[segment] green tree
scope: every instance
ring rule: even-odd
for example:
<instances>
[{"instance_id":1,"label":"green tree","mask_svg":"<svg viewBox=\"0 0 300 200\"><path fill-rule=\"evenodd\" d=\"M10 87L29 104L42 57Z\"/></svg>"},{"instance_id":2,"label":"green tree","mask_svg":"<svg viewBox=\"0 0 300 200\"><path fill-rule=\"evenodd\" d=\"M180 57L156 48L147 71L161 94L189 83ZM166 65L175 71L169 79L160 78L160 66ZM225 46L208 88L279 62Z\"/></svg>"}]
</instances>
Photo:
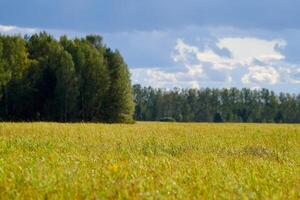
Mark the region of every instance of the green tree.
<instances>
[{"instance_id":1,"label":"green tree","mask_svg":"<svg viewBox=\"0 0 300 200\"><path fill-rule=\"evenodd\" d=\"M103 53L92 44L88 41L83 39L81 40L76 39L74 43L71 47L67 49L70 52L74 58L74 62L79 84L79 112L81 116L81 120L86 121L102 121L105 113L104 102L107 97L107 93L110 81L109 75L106 62L105 62Z\"/></svg>"},{"instance_id":2,"label":"green tree","mask_svg":"<svg viewBox=\"0 0 300 200\"><path fill-rule=\"evenodd\" d=\"M78 92L79 94L77 81L74 64L72 60L72 56L70 54L63 50L61 50L57 56L58 56L58 61L56 71L56 86L55 91L56 103L56 107L58 110L59 115L58 118L59 121L71 121L76 119L76 111Z\"/></svg>"},{"instance_id":3,"label":"green tree","mask_svg":"<svg viewBox=\"0 0 300 200\"><path fill-rule=\"evenodd\" d=\"M1 36L0 40L1 45L0 50L0 82L2 90L2 95L0 95L2 98L2 103L3 107L2 111L6 119L13 119L19 114L14 111L20 106L21 98L20 94L22 90L21 87L21 81L31 61L28 59L28 55L24 40L19 36Z\"/></svg>"},{"instance_id":4,"label":"green tree","mask_svg":"<svg viewBox=\"0 0 300 200\"><path fill-rule=\"evenodd\" d=\"M107 56L108 49L102 42L102 36L90 35L85 38L79 39L69 40L66 36L62 36L59 41L43 31L42 33L29 36L27 35L23 38L19 36L0 36L0 119L5 120L36 120L59 121L98 121L121 122L128 122L132 120L133 106L131 91L130 75L123 59L118 52L112 52L111 56Z\"/></svg>"},{"instance_id":5,"label":"green tree","mask_svg":"<svg viewBox=\"0 0 300 200\"><path fill-rule=\"evenodd\" d=\"M119 52L117 51L113 52L108 48L106 52L106 57L108 64L109 73L110 79L110 86L108 91L108 95L106 99L106 120L109 122L124 122L129 123L133 121L133 114L134 110L133 97L130 78L130 74L128 68Z\"/></svg>"}]
</instances>

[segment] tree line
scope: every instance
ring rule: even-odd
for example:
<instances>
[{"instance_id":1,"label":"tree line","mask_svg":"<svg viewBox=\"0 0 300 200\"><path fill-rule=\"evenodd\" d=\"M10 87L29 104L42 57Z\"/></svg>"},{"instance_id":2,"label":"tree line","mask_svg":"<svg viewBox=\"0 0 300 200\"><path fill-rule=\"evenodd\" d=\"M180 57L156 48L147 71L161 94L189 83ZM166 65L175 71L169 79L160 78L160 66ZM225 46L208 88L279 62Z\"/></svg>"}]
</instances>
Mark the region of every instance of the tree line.
<instances>
[{"instance_id":1,"label":"tree line","mask_svg":"<svg viewBox=\"0 0 300 200\"><path fill-rule=\"evenodd\" d=\"M114 51L104 45L101 37L96 35L89 35L84 38L68 39L65 35L57 39L46 33L41 33L23 37L19 36L14 36L0 35L0 120L5 121L55 121L59 122L82 121L119 122L133 122L134 106L132 96L132 90L129 70L118 50Z\"/></svg>"},{"instance_id":2,"label":"tree line","mask_svg":"<svg viewBox=\"0 0 300 200\"><path fill-rule=\"evenodd\" d=\"M135 104L135 119L145 121L168 121L191 122L241 122L296 123L300 123L300 95L284 93L277 94L267 89L256 90L231 88L232 89L212 89L208 88L198 89L176 89L171 90L155 89L151 87L143 87L140 85L133 85Z\"/></svg>"}]
</instances>

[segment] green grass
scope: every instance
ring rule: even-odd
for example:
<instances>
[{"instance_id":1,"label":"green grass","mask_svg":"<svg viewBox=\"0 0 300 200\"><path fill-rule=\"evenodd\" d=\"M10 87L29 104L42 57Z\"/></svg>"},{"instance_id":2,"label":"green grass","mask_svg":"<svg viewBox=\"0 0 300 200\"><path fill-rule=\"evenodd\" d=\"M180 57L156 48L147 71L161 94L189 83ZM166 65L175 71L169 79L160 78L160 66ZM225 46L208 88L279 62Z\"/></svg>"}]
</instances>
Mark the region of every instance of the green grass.
<instances>
[{"instance_id":1,"label":"green grass","mask_svg":"<svg viewBox=\"0 0 300 200\"><path fill-rule=\"evenodd\" d=\"M74 124L38 123L0 123L0 199L300 199L300 125L242 124L151 123L139 123L132 125Z\"/></svg>"}]
</instances>

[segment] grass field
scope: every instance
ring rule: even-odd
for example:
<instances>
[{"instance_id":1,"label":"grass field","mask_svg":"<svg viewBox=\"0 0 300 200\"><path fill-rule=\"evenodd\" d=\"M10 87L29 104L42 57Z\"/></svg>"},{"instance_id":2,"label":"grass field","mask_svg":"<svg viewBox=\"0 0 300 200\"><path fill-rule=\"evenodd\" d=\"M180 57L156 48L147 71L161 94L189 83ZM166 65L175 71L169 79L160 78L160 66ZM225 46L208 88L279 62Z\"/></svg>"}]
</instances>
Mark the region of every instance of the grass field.
<instances>
[{"instance_id":1,"label":"grass field","mask_svg":"<svg viewBox=\"0 0 300 200\"><path fill-rule=\"evenodd\" d=\"M132 125L74 124L38 123L0 123L0 199L300 199L300 125L242 124L151 123L139 123Z\"/></svg>"}]
</instances>

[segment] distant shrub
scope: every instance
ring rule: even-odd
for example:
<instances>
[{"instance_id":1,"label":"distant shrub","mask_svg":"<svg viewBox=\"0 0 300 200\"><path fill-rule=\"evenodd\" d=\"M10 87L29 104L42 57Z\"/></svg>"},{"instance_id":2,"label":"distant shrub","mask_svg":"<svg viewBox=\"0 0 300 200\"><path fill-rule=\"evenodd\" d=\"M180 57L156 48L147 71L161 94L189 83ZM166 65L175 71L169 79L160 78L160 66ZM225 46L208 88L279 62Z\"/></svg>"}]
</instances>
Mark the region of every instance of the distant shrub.
<instances>
[{"instance_id":1,"label":"distant shrub","mask_svg":"<svg viewBox=\"0 0 300 200\"><path fill-rule=\"evenodd\" d=\"M281 123L285 120L284 119L282 112L277 112L276 117L275 115L274 121L277 123Z\"/></svg>"},{"instance_id":2,"label":"distant shrub","mask_svg":"<svg viewBox=\"0 0 300 200\"><path fill-rule=\"evenodd\" d=\"M176 122L176 120L172 117L163 117L162 119L161 117L159 121L164 122Z\"/></svg>"},{"instance_id":3,"label":"distant shrub","mask_svg":"<svg viewBox=\"0 0 300 200\"><path fill-rule=\"evenodd\" d=\"M214 122L219 123L223 122L224 121L220 113L215 113L213 120Z\"/></svg>"}]
</instances>

